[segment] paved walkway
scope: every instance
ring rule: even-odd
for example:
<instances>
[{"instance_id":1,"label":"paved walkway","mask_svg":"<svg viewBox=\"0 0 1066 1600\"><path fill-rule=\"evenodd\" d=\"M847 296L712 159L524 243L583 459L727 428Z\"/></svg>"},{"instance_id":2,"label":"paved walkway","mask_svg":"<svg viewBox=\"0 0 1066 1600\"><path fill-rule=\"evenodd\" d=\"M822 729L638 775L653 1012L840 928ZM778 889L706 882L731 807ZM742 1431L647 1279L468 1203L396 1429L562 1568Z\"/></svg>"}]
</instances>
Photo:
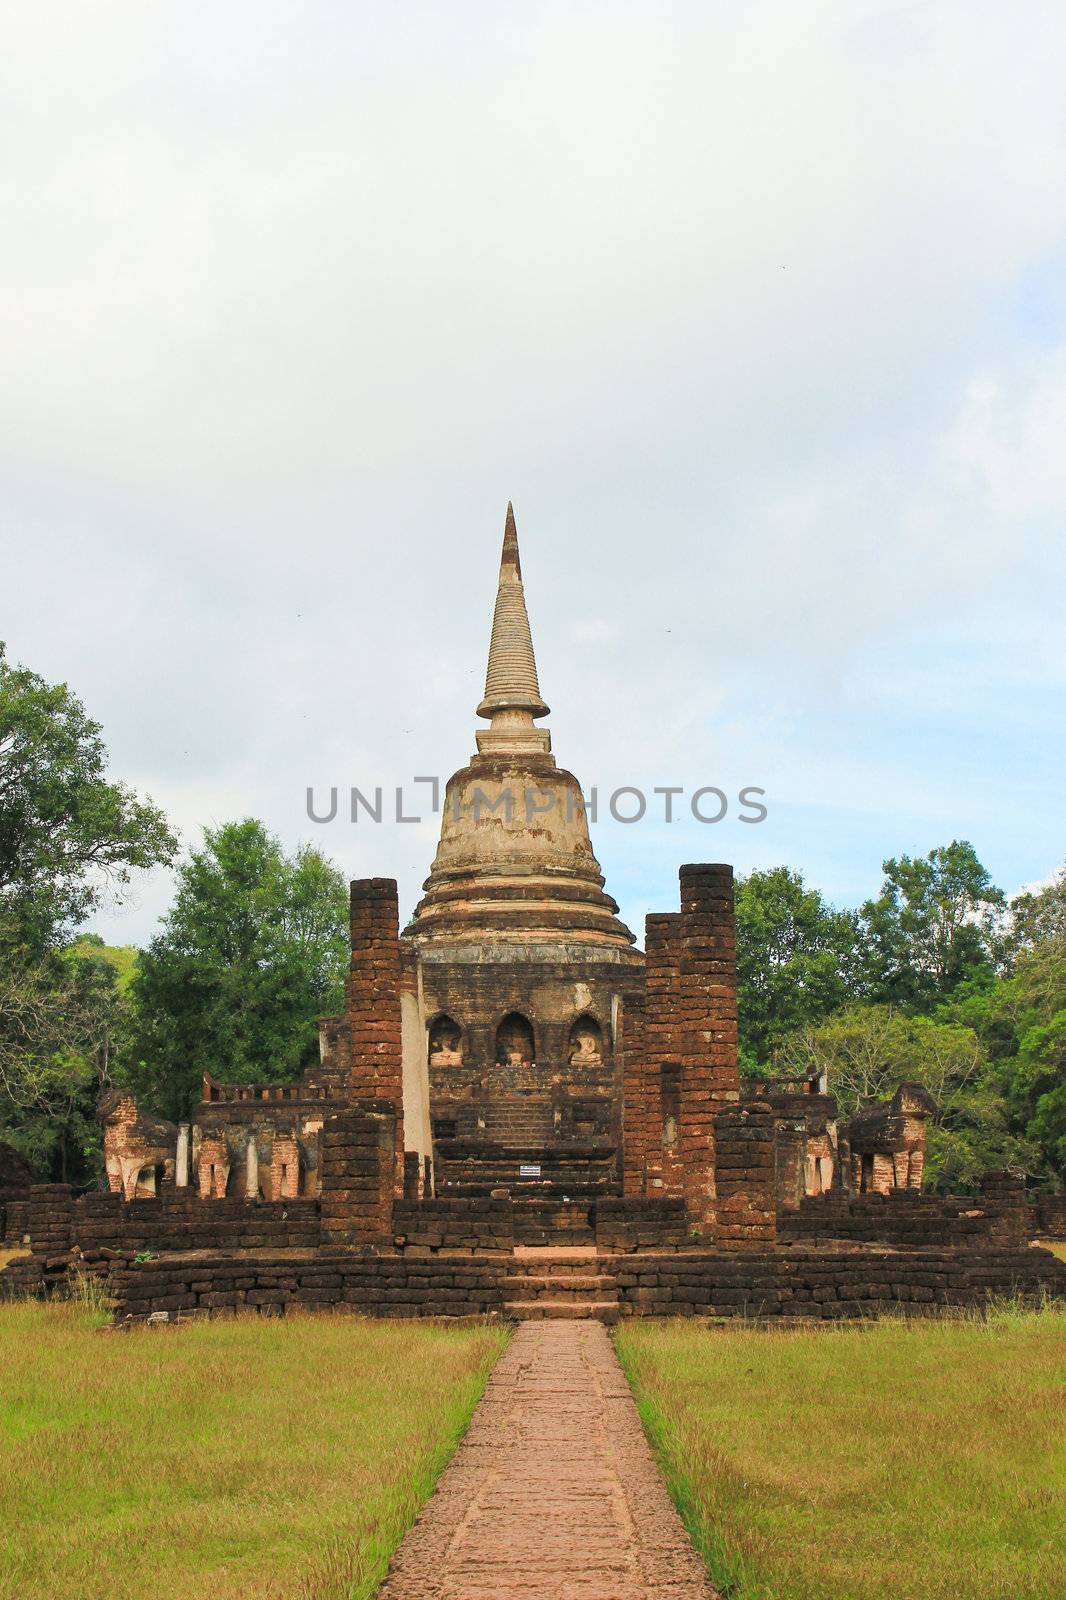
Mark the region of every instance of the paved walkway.
<instances>
[{"instance_id":1,"label":"paved walkway","mask_svg":"<svg viewBox=\"0 0 1066 1600\"><path fill-rule=\"evenodd\" d=\"M550 1320L521 1323L506 1353L497 1364L465 1438L420 1517L398 1550L380 1594L381 1600L715 1600L715 1593L679 1519L648 1445L633 1399L604 1326L593 1320Z\"/></svg>"}]
</instances>

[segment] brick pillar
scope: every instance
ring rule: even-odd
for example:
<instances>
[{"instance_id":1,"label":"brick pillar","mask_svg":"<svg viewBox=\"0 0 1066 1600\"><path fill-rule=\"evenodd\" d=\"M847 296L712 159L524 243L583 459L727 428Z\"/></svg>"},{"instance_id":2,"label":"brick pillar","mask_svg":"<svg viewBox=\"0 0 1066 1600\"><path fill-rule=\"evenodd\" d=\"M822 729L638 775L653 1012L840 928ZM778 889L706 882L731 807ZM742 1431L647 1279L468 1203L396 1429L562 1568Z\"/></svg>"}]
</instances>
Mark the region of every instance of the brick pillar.
<instances>
[{"instance_id":1,"label":"brick pillar","mask_svg":"<svg viewBox=\"0 0 1066 1600\"><path fill-rule=\"evenodd\" d=\"M1004 1172L995 1172L983 1175L980 1184L981 1198L989 1203L993 1218L990 1237L996 1244L1006 1246L1022 1246L1028 1242L1030 1230L1030 1213L1026 1198L1024 1180Z\"/></svg>"},{"instance_id":2,"label":"brick pillar","mask_svg":"<svg viewBox=\"0 0 1066 1600\"><path fill-rule=\"evenodd\" d=\"M34 1255L57 1255L67 1252L74 1242L74 1212L71 1186L62 1184L35 1184L30 1187L28 1197L26 1229L30 1236L30 1248Z\"/></svg>"},{"instance_id":3,"label":"brick pillar","mask_svg":"<svg viewBox=\"0 0 1066 1600\"><path fill-rule=\"evenodd\" d=\"M728 1105L715 1117L716 1173L716 1242L722 1249L771 1249L776 1241L775 1123L772 1109L761 1101Z\"/></svg>"},{"instance_id":4,"label":"brick pillar","mask_svg":"<svg viewBox=\"0 0 1066 1600\"><path fill-rule=\"evenodd\" d=\"M403 1197L404 1153L398 894L395 879L354 880L350 887L352 965L346 987L347 1059L351 1102L389 1103L395 1110L394 1194Z\"/></svg>"},{"instance_id":5,"label":"brick pillar","mask_svg":"<svg viewBox=\"0 0 1066 1600\"><path fill-rule=\"evenodd\" d=\"M320 1138L321 1195L320 1200L322 1244L380 1247L391 1238L395 1175L395 1116L391 1102L367 1102L326 1120Z\"/></svg>"},{"instance_id":6,"label":"brick pillar","mask_svg":"<svg viewBox=\"0 0 1066 1600\"><path fill-rule=\"evenodd\" d=\"M681 1038L681 1156L684 1167L684 1192L692 1221L713 1222L715 1193L714 1152L714 1118L721 1109L738 1101L736 954L732 867L722 864L698 864L681 866L680 996Z\"/></svg>"},{"instance_id":7,"label":"brick pillar","mask_svg":"<svg viewBox=\"0 0 1066 1600\"><path fill-rule=\"evenodd\" d=\"M653 1197L683 1195L679 1116L673 1118L673 1143L664 1147L663 1090L664 1067L680 1069L682 1046L681 988L681 919L679 913L654 913L646 917L646 992L644 1038L645 1069L644 1074L646 1194Z\"/></svg>"},{"instance_id":8,"label":"brick pillar","mask_svg":"<svg viewBox=\"0 0 1066 1600\"><path fill-rule=\"evenodd\" d=\"M621 1114L621 1136L623 1193L627 1196L642 1196L646 1193L647 1171L647 1149L649 1134L649 1109L647 1104L644 1029L645 1020L643 1003L635 996L629 996L620 1006L618 1040L616 1046L616 1056L620 1056L622 1065Z\"/></svg>"}]
</instances>

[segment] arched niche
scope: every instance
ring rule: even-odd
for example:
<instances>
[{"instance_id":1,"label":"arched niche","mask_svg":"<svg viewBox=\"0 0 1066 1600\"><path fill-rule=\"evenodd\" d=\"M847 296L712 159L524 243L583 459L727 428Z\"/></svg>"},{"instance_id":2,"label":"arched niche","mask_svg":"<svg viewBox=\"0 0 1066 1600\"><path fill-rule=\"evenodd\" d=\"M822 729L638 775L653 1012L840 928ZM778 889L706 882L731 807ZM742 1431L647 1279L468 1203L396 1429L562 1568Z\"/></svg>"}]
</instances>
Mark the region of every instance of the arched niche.
<instances>
[{"instance_id":1,"label":"arched niche","mask_svg":"<svg viewBox=\"0 0 1066 1600\"><path fill-rule=\"evenodd\" d=\"M603 1063L604 1041L603 1031L599 1023L588 1012L577 1016L570 1029L568 1048L568 1059L571 1065L582 1066L594 1066Z\"/></svg>"},{"instance_id":2,"label":"arched niche","mask_svg":"<svg viewBox=\"0 0 1066 1600\"><path fill-rule=\"evenodd\" d=\"M518 1012L510 1012L503 1019L497 1028L495 1058L497 1063L504 1065L514 1065L531 1064L534 1060L534 1036L532 1026L527 1018Z\"/></svg>"},{"instance_id":3,"label":"arched niche","mask_svg":"<svg viewBox=\"0 0 1066 1600\"><path fill-rule=\"evenodd\" d=\"M462 1030L456 1021L448 1015L442 1013L431 1024L428 1030L428 1060L430 1066L435 1067L460 1065L463 1059L462 1042Z\"/></svg>"}]
</instances>

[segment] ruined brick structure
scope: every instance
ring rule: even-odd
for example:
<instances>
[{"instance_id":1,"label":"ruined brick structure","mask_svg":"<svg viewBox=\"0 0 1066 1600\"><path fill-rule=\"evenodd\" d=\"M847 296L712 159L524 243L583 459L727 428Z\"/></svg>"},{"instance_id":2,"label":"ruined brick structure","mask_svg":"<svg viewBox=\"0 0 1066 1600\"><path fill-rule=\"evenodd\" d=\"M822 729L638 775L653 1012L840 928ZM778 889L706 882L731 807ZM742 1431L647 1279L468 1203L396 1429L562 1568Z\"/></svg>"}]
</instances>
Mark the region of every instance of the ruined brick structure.
<instances>
[{"instance_id":1,"label":"ruined brick structure","mask_svg":"<svg viewBox=\"0 0 1066 1600\"><path fill-rule=\"evenodd\" d=\"M846 1125L819 1081L747 1083L739 1079L733 869L720 863L682 866L677 908L648 916L644 954L619 919L593 851L579 781L554 761L533 653L513 513L508 509L476 754L446 784L436 856L411 920L401 934L396 883L379 877L351 884L351 962L342 1014L322 1019L320 1062L296 1084L259 1083L225 1085L205 1076L202 1103L179 1128L142 1115L127 1095L101 1106L108 1193L75 1197L61 1185L25 1185L6 1196L7 1238L31 1249L0 1276L0 1288L60 1288L72 1263L113 1276L129 1315L346 1303L387 1314L472 1313L547 1315L582 1307L599 1315L765 1308L766 1314L849 1315L891 1302L919 1306L1062 1283L1066 1268L1044 1252L1023 1249L1032 1218L1022 1192L1005 1180L974 1201L928 1200L920 1195L925 1121L935 1108L918 1086L903 1084L890 1104L864 1107ZM561 1245L585 1252L589 1264L551 1255Z\"/></svg>"}]
</instances>

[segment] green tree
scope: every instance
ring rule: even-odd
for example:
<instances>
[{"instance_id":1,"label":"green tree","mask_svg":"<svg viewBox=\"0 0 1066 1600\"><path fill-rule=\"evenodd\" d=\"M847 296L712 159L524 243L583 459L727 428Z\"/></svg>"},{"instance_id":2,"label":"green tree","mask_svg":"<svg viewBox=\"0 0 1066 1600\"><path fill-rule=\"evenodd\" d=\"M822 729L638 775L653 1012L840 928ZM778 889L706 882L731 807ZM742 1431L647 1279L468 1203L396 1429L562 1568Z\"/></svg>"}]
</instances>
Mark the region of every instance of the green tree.
<instances>
[{"instance_id":1,"label":"green tree","mask_svg":"<svg viewBox=\"0 0 1066 1600\"><path fill-rule=\"evenodd\" d=\"M1014 1032L1014 1050L1000 1062L1007 1099L1019 1133L1032 1143L1039 1152L1039 1177L1059 1188L1066 1180L1066 934L1054 933L1018 955L1013 975L1002 983L996 1015L998 1022L1008 1018Z\"/></svg>"},{"instance_id":2,"label":"green tree","mask_svg":"<svg viewBox=\"0 0 1066 1600\"><path fill-rule=\"evenodd\" d=\"M111 1083L117 1060L128 1045L130 1010L120 988L115 966L101 952L101 947L71 945L38 959L6 965L0 973L0 1137L23 1152L42 1176L79 1185L91 1184L97 1173L100 1138L95 1109L101 1090Z\"/></svg>"},{"instance_id":3,"label":"green tree","mask_svg":"<svg viewBox=\"0 0 1066 1600\"><path fill-rule=\"evenodd\" d=\"M51 685L26 668L11 666L0 643L0 1134L21 1149L45 1176L89 1182L96 1141L95 1098L112 1071L115 1045L129 1018L114 965L90 941L81 948L69 943L69 929L99 904L105 892L119 896L134 872L171 860L177 843L158 807L107 776L107 756L100 728L66 685Z\"/></svg>"},{"instance_id":4,"label":"green tree","mask_svg":"<svg viewBox=\"0 0 1066 1600\"><path fill-rule=\"evenodd\" d=\"M205 831L204 848L191 854L179 869L176 899L161 930L141 956L131 990L138 1010L137 1061L130 1074L133 1085L157 1111L174 1118L187 1115L205 1071L226 1081L290 1080L315 1059L319 1017L340 1009L348 960L348 909L345 879L315 848L302 847L290 858L258 821L248 819Z\"/></svg>"},{"instance_id":5,"label":"green tree","mask_svg":"<svg viewBox=\"0 0 1066 1600\"><path fill-rule=\"evenodd\" d=\"M784 867L754 872L738 881L736 891L738 1016L743 1065L750 1071L767 1062L788 1034L824 1019L855 995L857 967L856 919L852 913L833 910L816 890L806 887L802 875Z\"/></svg>"},{"instance_id":6,"label":"green tree","mask_svg":"<svg viewBox=\"0 0 1066 1600\"><path fill-rule=\"evenodd\" d=\"M967 841L953 841L950 845L932 850L926 857L890 859L883 863L884 880L880 896L862 906L861 917L870 998L918 1011L931 1011L943 998L981 969L993 970L997 920L1005 900Z\"/></svg>"},{"instance_id":7,"label":"green tree","mask_svg":"<svg viewBox=\"0 0 1066 1600\"><path fill-rule=\"evenodd\" d=\"M130 880L131 871L171 861L178 844L157 806L106 776L107 756L100 728L66 685L50 685L30 670L10 665L0 643L0 943L8 957L20 948L35 958L58 943L65 928L84 919L99 902L105 888L118 893Z\"/></svg>"},{"instance_id":8,"label":"green tree","mask_svg":"<svg viewBox=\"0 0 1066 1600\"><path fill-rule=\"evenodd\" d=\"M1016 896L1010 903L1010 931L1007 942L1008 956L1015 956L1018 952L1031 949L1036 945L1049 940L1066 940L1066 866L1062 866L1053 881L1037 892L1029 892Z\"/></svg>"}]
</instances>

